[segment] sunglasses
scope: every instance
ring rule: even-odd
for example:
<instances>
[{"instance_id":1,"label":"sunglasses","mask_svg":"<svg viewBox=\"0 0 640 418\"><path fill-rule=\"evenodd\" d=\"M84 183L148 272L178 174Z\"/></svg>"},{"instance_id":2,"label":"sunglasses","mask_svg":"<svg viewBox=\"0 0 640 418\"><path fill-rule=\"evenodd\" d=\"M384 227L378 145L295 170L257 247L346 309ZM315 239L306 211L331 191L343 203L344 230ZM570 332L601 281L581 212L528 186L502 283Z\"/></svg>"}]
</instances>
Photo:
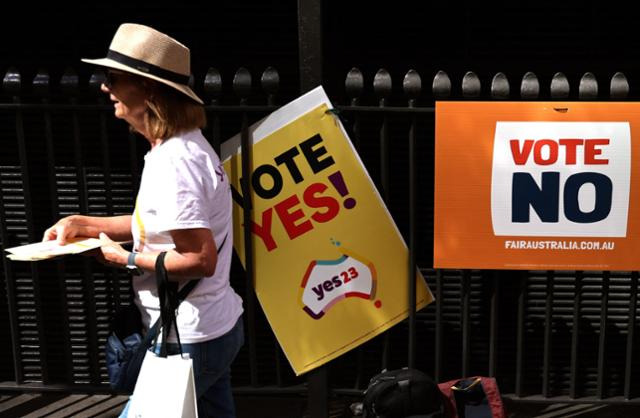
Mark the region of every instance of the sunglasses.
<instances>
[{"instance_id":1,"label":"sunglasses","mask_svg":"<svg viewBox=\"0 0 640 418\"><path fill-rule=\"evenodd\" d=\"M104 79L103 84L109 89L113 88L113 87L116 83L118 79L120 79L124 76L126 76L126 73L119 71L113 70L109 70L106 74L105 81Z\"/></svg>"}]
</instances>

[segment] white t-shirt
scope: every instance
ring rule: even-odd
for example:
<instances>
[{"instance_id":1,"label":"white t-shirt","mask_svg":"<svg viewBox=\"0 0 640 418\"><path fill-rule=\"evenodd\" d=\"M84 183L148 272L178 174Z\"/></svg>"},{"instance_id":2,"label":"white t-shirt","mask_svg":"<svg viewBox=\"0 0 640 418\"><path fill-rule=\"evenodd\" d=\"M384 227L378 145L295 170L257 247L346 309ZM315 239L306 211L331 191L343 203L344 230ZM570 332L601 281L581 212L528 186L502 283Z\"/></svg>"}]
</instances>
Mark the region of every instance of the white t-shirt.
<instances>
[{"instance_id":1,"label":"white t-shirt","mask_svg":"<svg viewBox=\"0 0 640 418\"><path fill-rule=\"evenodd\" d=\"M229 276L233 244L232 223L232 202L229 181L217 155L200 131L197 129L168 139L151 149L145 156L145 163L131 224L135 251L165 251L175 248L169 231L181 229L206 228L212 231L216 245L219 250L215 272L213 276L203 278L179 306L177 318L181 343L195 343L210 340L228 332L243 312L242 300L229 285ZM133 276L133 286L138 306L141 310L144 325L147 329L160 317L155 272L145 272L142 276Z\"/></svg>"}]
</instances>

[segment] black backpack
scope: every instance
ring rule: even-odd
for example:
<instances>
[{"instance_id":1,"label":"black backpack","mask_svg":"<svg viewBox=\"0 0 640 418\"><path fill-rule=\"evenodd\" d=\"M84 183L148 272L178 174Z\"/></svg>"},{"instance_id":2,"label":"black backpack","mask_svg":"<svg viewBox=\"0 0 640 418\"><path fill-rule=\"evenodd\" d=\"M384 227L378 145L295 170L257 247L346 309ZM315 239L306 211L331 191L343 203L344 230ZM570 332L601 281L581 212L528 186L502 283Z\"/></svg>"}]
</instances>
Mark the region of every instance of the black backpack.
<instances>
[{"instance_id":1,"label":"black backpack","mask_svg":"<svg viewBox=\"0 0 640 418\"><path fill-rule=\"evenodd\" d=\"M422 418L436 418L443 417L443 404L440 391L435 381L424 373L416 369L403 368L395 370L384 371L371 379L364 395L363 406L363 418L405 418L409 417Z\"/></svg>"}]
</instances>

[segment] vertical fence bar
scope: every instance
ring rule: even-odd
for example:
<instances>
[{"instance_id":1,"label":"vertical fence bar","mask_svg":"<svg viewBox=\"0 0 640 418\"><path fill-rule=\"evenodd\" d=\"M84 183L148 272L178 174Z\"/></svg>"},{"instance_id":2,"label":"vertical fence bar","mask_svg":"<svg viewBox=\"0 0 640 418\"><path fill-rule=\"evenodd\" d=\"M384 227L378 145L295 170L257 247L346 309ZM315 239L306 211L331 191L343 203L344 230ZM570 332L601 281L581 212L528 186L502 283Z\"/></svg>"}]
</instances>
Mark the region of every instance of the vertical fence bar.
<instances>
[{"instance_id":1,"label":"vertical fence bar","mask_svg":"<svg viewBox=\"0 0 640 418\"><path fill-rule=\"evenodd\" d=\"M308 381L308 402L309 414L311 418L329 418L329 397L330 395L328 382L329 380L328 371L328 367L324 365L310 371Z\"/></svg>"},{"instance_id":2,"label":"vertical fence bar","mask_svg":"<svg viewBox=\"0 0 640 418\"><path fill-rule=\"evenodd\" d=\"M578 395L578 390L579 344L580 316L580 309L582 294L582 287L583 271L575 271L575 292L573 310L572 338L571 345L570 381L570 386L569 390L570 394L570 398L575 399Z\"/></svg>"},{"instance_id":3,"label":"vertical fence bar","mask_svg":"<svg viewBox=\"0 0 640 418\"><path fill-rule=\"evenodd\" d=\"M443 270L437 268L436 273L436 301L435 311L435 342L434 377L437 382L441 381L443 377L442 365L443 361L443 333L444 329L443 322L443 310L444 306L443 297L443 284L444 280L443 275ZM442 71L438 71L433 80L432 85L432 90L434 98L439 99L445 99L449 97L451 92L451 82L446 72Z\"/></svg>"},{"instance_id":4,"label":"vertical fence bar","mask_svg":"<svg viewBox=\"0 0 640 418\"><path fill-rule=\"evenodd\" d=\"M410 127L408 136L409 144L409 239L408 282L408 302L409 322L408 349L408 367L411 368L415 367L416 334L416 278L417 273L416 256L416 181L417 174L416 163L416 140L417 118L414 113L411 115ZM420 94L421 90L421 79L418 73L413 70L409 70L405 76L403 83L403 89L408 99L408 108L413 108L416 100Z\"/></svg>"},{"instance_id":5,"label":"vertical fence bar","mask_svg":"<svg viewBox=\"0 0 640 418\"><path fill-rule=\"evenodd\" d=\"M35 242L36 240L34 229L32 194L26 141L24 129L24 123L22 110L18 107L16 111L16 122L15 126L19 158L21 169L21 175L23 191L28 242ZM42 301L40 287L40 276L36 263L30 262L31 280L33 287L34 311L37 333L37 341L34 341L31 348L38 351L41 364L41 375L43 384L49 383L49 372L46 359L47 347L47 340L45 336L44 323L42 315ZM18 88L13 97L13 102L18 105L22 103L19 95L19 83Z\"/></svg>"},{"instance_id":6,"label":"vertical fence bar","mask_svg":"<svg viewBox=\"0 0 640 418\"><path fill-rule=\"evenodd\" d=\"M409 312L409 336L408 359L408 366L411 368L415 367L416 333L415 317L416 291L416 276L417 272L416 259L416 239L415 235L416 219L416 130L417 121L415 116L412 116L410 132L409 133L409 170L410 174L409 187L409 232L410 240L409 249L409 272L408 276L409 292L408 306ZM408 107L413 107L413 102L411 101Z\"/></svg>"},{"instance_id":7,"label":"vertical fence bar","mask_svg":"<svg viewBox=\"0 0 640 418\"><path fill-rule=\"evenodd\" d=\"M498 321L498 310L500 287L500 281L496 272L492 272L491 276L492 280L490 312L490 324L489 347L489 363L488 374L492 377L496 375L497 345ZM501 100L509 98L510 90L508 79L504 73L499 72L493 76L490 88L490 92L492 99Z\"/></svg>"},{"instance_id":8,"label":"vertical fence bar","mask_svg":"<svg viewBox=\"0 0 640 418\"><path fill-rule=\"evenodd\" d=\"M55 223L60 217L57 203L56 169L55 168L55 151L53 139L52 116L50 110L45 108L43 112L44 132L46 147L47 167L49 186L49 197L51 204L51 224ZM33 84L34 92L41 97L41 102L45 105L49 105L50 87L50 75L45 71L40 71L34 79ZM72 382L72 359L69 345L66 346L64 351L66 382ZM64 280L65 271L63 261L59 259L55 261L56 266L57 278L60 282ZM64 285L61 285L59 294L61 306L66 307L68 302ZM68 321L62 321L61 327L61 331L66 337L66 341L70 341L70 330Z\"/></svg>"},{"instance_id":9,"label":"vertical fence bar","mask_svg":"<svg viewBox=\"0 0 640 418\"><path fill-rule=\"evenodd\" d=\"M78 187L79 203L80 213L88 215L88 206L87 187L84 168L83 157L83 152L81 140L80 126L79 122L78 111L74 109L71 114L74 159L76 179ZM62 78L60 84L64 91L69 97L69 101L72 106L77 105L77 97L79 86L79 79L76 73L71 69L67 69Z\"/></svg>"},{"instance_id":10,"label":"vertical fence bar","mask_svg":"<svg viewBox=\"0 0 640 418\"><path fill-rule=\"evenodd\" d=\"M498 333L499 325L498 321L499 315L500 278L494 270L491 274L492 284L492 289L490 307L490 324L489 347L489 364L488 373L490 377L495 377L497 369L497 353Z\"/></svg>"},{"instance_id":11,"label":"vertical fence bar","mask_svg":"<svg viewBox=\"0 0 640 418\"><path fill-rule=\"evenodd\" d=\"M605 393L604 381L605 375L606 337L607 333L608 311L608 299L610 279L610 271L603 271L601 298L600 321L600 330L598 352L598 364L597 371L598 375L597 380L597 397L603 400Z\"/></svg>"},{"instance_id":12,"label":"vertical fence bar","mask_svg":"<svg viewBox=\"0 0 640 418\"><path fill-rule=\"evenodd\" d=\"M629 312L627 330L627 338L625 362L624 396L627 401L632 397L632 380L634 376L633 372L634 346L637 302L638 280L639 272L635 271L631 273L629 295L630 293Z\"/></svg>"},{"instance_id":13,"label":"vertical fence bar","mask_svg":"<svg viewBox=\"0 0 640 418\"><path fill-rule=\"evenodd\" d=\"M364 85L364 79L360 70L356 68L352 68L347 75L345 81L345 90L350 100L350 106L355 110L359 103L359 98L362 92ZM358 111L353 111L354 119L351 128L353 136L352 140L357 151L359 151L361 147L360 122L360 117Z\"/></svg>"},{"instance_id":14,"label":"vertical fence bar","mask_svg":"<svg viewBox=\"0 0 640 418\"><path fill-rule=\"evenodd\" d=\"M90 259L86 258L82 262L84 276L81 280L84 292L84 309L87 320L88 339L87 344L89 363L88 376L92 383L99 384L99 366L97 325L95 291L95 285L91 263ZM80 213L89 215L88 193L86 177L78 111L74 109L71 114L72 132L74 147L74 157L75 173L77 182ZM78 105L77 96L79 89L79 78L73 69L67 69L63 75L61 85L68 97L71 105Z\"/></svg>"},{"instance_id":15,"label":"vertical fence bar","mask_svg":"<svg viewBox=\"0 0 640 418\"><path fill-rule=\"evenodd\" d=\"M245 263L246 277L246 289L245 300L247 308L247 315L250 365L250 380L252 386L258 386L258 381L255 314L254 269L253 237L251 232L252 218L251 175L253 171L252 164L252 144L250 138L247 112L243 111L241 115L241 166L242 170L241 187L243 195L243 210ZM233 79L233 88L240 101L241 106L246 105L251 91L252 76L246 68L239 68Z\"/></svg>"},{"instance_id":16,"label":"vertical fence bar","mask_svg":"<svg viewBox=\"0 0 640 418\"><path fill-rule=\"evenodd\" d=\"M251 147L248 128L248 119L245 111L242 115L241 128L242 170L243 182L242 186L244 199L243 198L245 253L245 258L247 281L247 294L244 296L247 301L247 311L249 330L249 348L251 363L251 384L256 387L258 383L256 341L254 289L254 284L253 245L251 233L251 228L246 226L251 224L251 215L252 207L250 185L250 176L252 171L251 164Z\"/></svg>"},{"instance_id":17,"label":"vertical fence bar","mask_svg":"<svg viewBox=\"0 0 640 418\"><path fill-rule=\"evenodd\" d=\"M526 298L527 278L525 274L521 274L519 286L518 301L516 351L516 372L515 393L517 397L523 397L524 363L524 345Z\"/></svg>"},{"instance_id":18,"label":"vertical fence bar","mask_svg":"<svg viewBox=\"0 0 640 418\"><path fill-rule=\"evenodd\" d=\"M275 106L275 95L279 88L279 75L276 69L272 67L267 67L264 71L261 77L261 85L264 92L267 96L267 106ZM284 382L283 381L282 364L281 360L282 356L282 351L277 339L274 339L274 351L276 374L276 385L279 387L283 386Z\"/></svg>"},{"instance_id":19,"label":"vertical fence bar","mask_svg":"<svg viewBox=\"0 0 640 418\"><path fill-rule=\"evenodd\" d=\"M105 203L107 216L114 216L113 193L112 176L108 135L107 124L106 111L100 110L98 114L99 120L99 132L101 151L106 202ZM96 95L98 104L105 105L104 95L101 93L100 88L105 79L105 75L102 70L98 70L92 74L89 83L92 93ZM118 288L118 284L119 280L116 268L110 268L109 271L112 285L112 289L111 293L114 299L116 308L121 304Z\"/></svg>"},{"instance_id":20,"label":"vertical fence bar","mask_svg":"<svg viewBox=\"0 0 640 418\"><path fill-rule=\"evenodd\" d=\"M104 181L105 186L106 210L108 216L114 216L113 199L113 195L112 176L108 135L107 126L107 121L105 111L100 110L99 113L99 134L100 140L102 161ZM92 90L97 96L97 101L100 105L105 104L104 96L100 93L100 86L106 77L100 69L92 75L89 83ZM111 270L115 273L115 268Z\"/></svg>"},{"instance_id":21,"label":"vertical fence bar","mask_svg":"<svg viewBox=\"0 0 640 418\"><path fill-rule=\"evenodd\" d=\"M361 346L357 348L356 357L356 376L354 382L354 386L353 384L354 389L359 389L362 385L364 365L364 352Z\"/></svg>"},{"instance_id":22,"label":"vertical fence bar","mask_svg":"<svg viewBox=\"0 0 640 418\"><path fill-rule=\"evenodd\" d=\"M298 37L299 53L300 87L301 93L307 92L322 83L322 63L323 59L322 48L322 0L298 0Z\"/></svg>"},{"instance_id":23,"label":"vertical fence bar","mask_svg":"<svg viewBox=\"0 0 640 418\"><path fill-rule=\"evenodd\" d=\"M205 94L211 98L210 104L210 108L214 108L218 103L222 88L222 78L220 72L214 68L208 68L203 85ZM220 118L219 113L214 111L211 118L211 140L212 146L218 155L220 154L221 135Z\"/></svg>"},{"instance_id":24,"label":"vertical fence bar","mask_svg":"<svg viewBox=\"0 0 640 418\"><path fill-rule=\"evenodd\" d=\"M545 398L551 396L550 381L551 353L552 353L552 338L553 320L552 313L553 309L554 279L554 272L550 270L551 271L547 271L547 288L545 306L545 324L544 335L543 358L543 373L542 377L543 381L542 390L542 394Z\"/></svg>"},{"instance_id":25,"label":"vertical fence bar","mask_svg":"<svg viewBox=\"0 0 640 418\"><path fill-rule=\"evenodd\" d=\"M435 325L435 342L434 377L436 382L440 382L443 377L442 365L443 357L443 304L444 306L443 299L443 269L436 269L436 303L435 310L436 308L435 317L436 322Z\"/></svg>"},{"instance_id":26,"label":"vertical fence bar","mask_svg":"<svg viewBox=\"0 0 640 418\"><path fill-rule=\"evenodd\" d=\"M24 374L21 366L22 362L22 354L20 350L20 337L18 328L17 307L15 283L15 277L10 260L6 257L2 257L6 283L7 299L7 306L10 325L10 333L13 361L14 377L17 384L24 383ZM6 214L3 193L0 193L0 237L3 247L8 247L8 232L6 222Z\"/></svg>"},{"instance_id":27,"label":"vertical fence bar","mask_svg":"<svg viewBox=\"0 0 640 418\"><path fill-rule=\"evenodd\" d=\"M462 357L461 372L464 377L468 376L470 371L470 296L471 292L470 288L471 274L469 270L462 270L461 287L461 315L462 345Z\"/></svg>"},{"instance_id":28,"label":"vertical fence bar","mask_svg":"<svg viewBox=\"0 0 640 418\"><path fill-rule=\"evenodd\" d=\"M467 376L470 371L470 306L470 270L463 270L461 282L461 321L462 343L462 375ZM473 71L467 71L463 77L462 82L462 94L464 98L471 99L478 98L481 94L481 83L479 78Z\"/></svg>"},{"instance_id":29,"label":"vertical fence bar","mask_svg":"<svg viewBox=\"0 0 640 418\"><path fill-rule=\"evenodd\" d=\"M282 370L281 353L281 349L279 344L276 339L276 341L274 341L274 348L276 368L276 384L278 387L282 387L284 383L283 380Z\"/></svg>"},{"instance_id":30,"label":"vertical fence bar","mask_svg":"<svg viewBox=\"0 0 640 418\"><path fill-rule=\"evenodd\" d=\"M12 347L14 375L17 384L24 383L24 374L21 366L22 362L22 354L20 350L20 338L18 326L18 315L16 294L15 277L13 270L11 261L6 257L2 257L5 275L8 303L8 312L10 323L10 327ZM20 75L17 69L11 67L7 72L3 80L3 88L11 94L15 95L19 94L21 81ZM0 211L2 211L2 216L0 216L0 232L3 246L7 248L9 236L6 221L6 214L4 197L4 193L0 193Z\"/></svg>"},{"instance_id":31,"label":"vertical fence bar","mask_svg":"<svg viewBox=\"0 0 640 418\"><path fill-rule=\"evenodd\" d=\"M102 164L102 171L104 183L105 203L106 216L115 216L112 175L112 169L110 156L109 139L107 124L107 111L101 109L98 111L99 125L99 134L101 150ZM112 267L104 270L104 281L105 293L111 295L111 302L107 299L104 307L100 307L96 303L96 322L98 319L98 314L102 313L104 320L109 321L111 313L120 307L122 303L119 287L120 280L117 268ZM101 91L101 86L105 80L105 74L102 70L98 69L91 76L89 82L89 86L92 93L96 98L98 105L106 105L105 96ZM96 327L96 349L101 349L102 345L98 342L97 329ZM99 381L99 370L98 368L96 380ZM126 280L132 280L128 276Z\"/></svg>"},{"instance_id":32,"label":"vertical fence bar","mask_svg":"<svg viewBox=\"0 0 640 418\"><path fill-rule=\"evenodd\" d=\"M360 70L356 68L352 68L348 73L345 79L345 89L347 96L350 100L350 106L353 115L353 122L351 125L351 140L357 151L359 151L361 146L360 135L360 116L357 107L359 103L359 98L362 92L364 85L364 79ZM363 346L356 347L356 376L354 386L356 389L360 387L364 365Z\"/></svg>"},{"instance_id":33,"label":"vertical fence bar","mask_svg":"<svg viewBox=\"0 0 640 418\"><path fill-rule=\"evenodd\" d=\"M388 206L390 199L389 172L389 145L388 122L388 117L386 113L383 113L379 134L380 148L380 169L381 193L384 201ZM378 106L382 109L386 107L386 102L392 91L392 80L390 74L384 69L380 69L376 74L374 78L373 85L374 92L378 99Z\"/></svg>"},{"instance_id":34,"label":"vertical fence bar","mask_svg":"<svg viewBox=\"0 0 640 418\"><path fill-rule=\"evenodd\" d=\"M298 0L298 36L299 56L300 92L305 93L322 83L322 63L323 59L322 48L322 0ZM327 364L311 371L308 375L309 389L308 399L310 418L322 418L328 416L328 383Z\"/></svg>"},{"instance_id":35,"label":"vertical fence bar","mask_svg":"<svg viewBox=\"0 0 640 418\"><path fill-rule=\"evenodd\" d=\"M43 112L44 132L46 149L47 167L49 186L49 197L51 204L51 222L56 222L60 216L58 207L55 203L57 199L56 174L55 165L55 149L53 139L52 118L50 110L45 108ZM48 73L44 71L40 71L33 80L33 88L37 95L41 97L41 101L44 106L49 105L50 83L50 78Z\"/></svg>"},{"instance_id":36,"label":"vertical fence bar","mask_svg":"<svg viewBox=\"0 0 640 418\"><path fill-rule=\"evenodd\" d=\"M390 201L389 170L389 147L388 118L387 114L383 113L379 134L380 152L380 173L381 195L386 205L389 205ZM392 88L392 80L390 75L385 69L380 69L374 77L373 86L374 92L379 101L378 105L381 109L385 107L387 98L390 96ZM382 362L381 367L383 370L389 368L390 348L390 333L388 329L384 334L383 341Z\"/></svg>"}]
</instances>

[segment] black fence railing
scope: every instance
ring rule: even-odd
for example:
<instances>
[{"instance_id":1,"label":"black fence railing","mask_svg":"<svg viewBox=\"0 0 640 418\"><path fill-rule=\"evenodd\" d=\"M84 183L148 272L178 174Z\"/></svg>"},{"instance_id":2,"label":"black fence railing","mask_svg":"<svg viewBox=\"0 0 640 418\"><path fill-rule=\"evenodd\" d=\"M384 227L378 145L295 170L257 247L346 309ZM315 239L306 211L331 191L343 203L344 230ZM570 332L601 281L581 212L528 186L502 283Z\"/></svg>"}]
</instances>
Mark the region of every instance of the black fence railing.
<instances>
[{"instance_id":1,"label":"black fence railing","mask_svg":"<svg viewBox=\"0 0 640 418\"><path fill-rule=\"evenodd\" d=\"M382 369L411 365L434 375L438 382L469 375L495 375L504 395L518 398L575 402L638 403L640 369L636 349L638 272L432 270L434 130L434 100L629 100L630 86L624 74L613 74L604 93L594 75L588 72L573 84L559 72L543 87L534 73L525 74L513 89L506 74L498 73L485 83L471 71L454 83L445 72L437 72L427 89L416 71L407 72L399 90L386 70L377 71L370 86L357 68L347 74L344 92L327 92L346 99L346 104L335 103L337 112L408 245L410 265L421 269L437 301L392 329L326 365L308 379L293 374L252 292L251 279L234 259L232 286L244 297L247 341L233 367L233 386L237 394L286 394L309 397L359 396L370 378ZM46 227L67 214L114 215L131 213L145 151L122 122L111 116L112 108L98 92L104 74L98 71L84 85L71 69L56 84L42 71L29 83L22 81L19 71L11 69L4 75L0 116L0 236L2 249L38 240ZM4 257L0 281L0 331L7 337L0 340L0 389L108 391L103 352L110 316L119 305L130 303L130 278L124 273L79 256L34 263L12 262ZM208 125L204 132L217 151L224 140L241 131L246 146L248 126L278 108L276 97L280 83L277 70L268 67L257 84L246 69L238 69L227 91L220 72L211 68L196 88L207 101Z\"/></svg>"}]
</instances>

